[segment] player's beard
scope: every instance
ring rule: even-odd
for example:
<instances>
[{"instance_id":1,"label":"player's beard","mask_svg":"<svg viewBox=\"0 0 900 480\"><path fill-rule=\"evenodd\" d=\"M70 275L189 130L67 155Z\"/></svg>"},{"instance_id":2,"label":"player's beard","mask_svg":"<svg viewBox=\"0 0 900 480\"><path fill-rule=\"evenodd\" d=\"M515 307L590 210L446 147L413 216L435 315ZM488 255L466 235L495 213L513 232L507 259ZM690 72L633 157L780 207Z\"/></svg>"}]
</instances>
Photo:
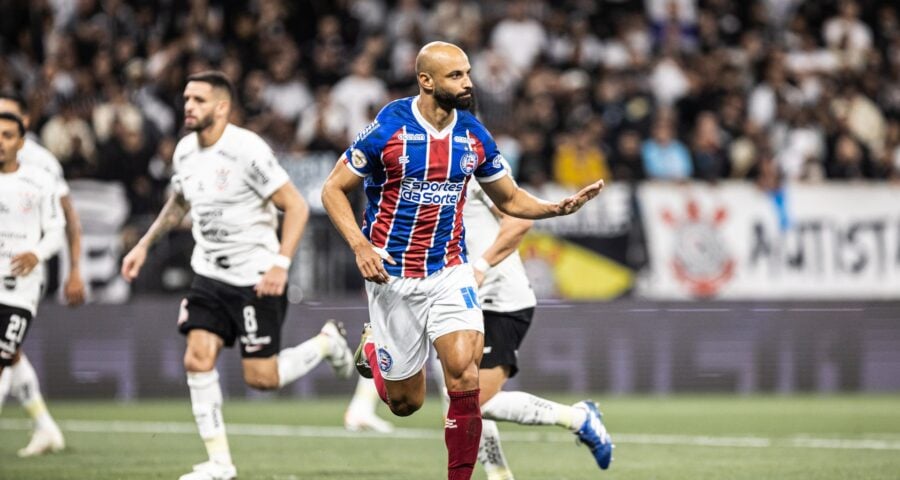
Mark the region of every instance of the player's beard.
<instances>
[{"instance_id":1,"label":"player's beard","mask_svg":"<svg viewBox=\"0 0 900 480\"><path fill-rule=\"evenodd\" d=\"M209 127L214 123L213 114L211 113L203 118L196 117L193 126L188 126L186 122L185 127L188 131L199 132Z\"/></svg>"},{"instance_id":2,"label":"player's beard","mask_svg":"<svg viewBox=\"0 0 900 480\"><path fill-rule=\"evenodd\" d=\"M446 110L457 109L475 111L476 105L476 99L474 89L467 89L459 94L454 94L439 87L435 86L434 97L439 106ZM461 95L471 94L467 97Z\"/></svg>"}]
</instances>

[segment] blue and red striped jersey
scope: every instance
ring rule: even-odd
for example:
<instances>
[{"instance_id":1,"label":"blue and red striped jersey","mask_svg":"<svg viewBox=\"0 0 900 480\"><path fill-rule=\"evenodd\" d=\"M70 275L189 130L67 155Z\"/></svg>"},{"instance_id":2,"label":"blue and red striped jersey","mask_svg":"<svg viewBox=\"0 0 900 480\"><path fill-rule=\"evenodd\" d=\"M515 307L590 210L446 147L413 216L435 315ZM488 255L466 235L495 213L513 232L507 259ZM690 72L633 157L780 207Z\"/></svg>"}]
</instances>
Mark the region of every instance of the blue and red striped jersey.
<instances>
[{"instance_id":1,"label":"blue and red striped jersey","mask_svg":"<svg viewBox=\"0 0 900 480\"><path fill-rule=\"evenodd\" d=\"M416 107L417 96L395 100L384 107L373 122L361 132L341 159L353 173L365 178L364 185L368 203L365 211L362 231L374 246L385 249L398 265L384 264L390 276L425 277L446 267L466 263L465 231L462 216L467 184L473 174L479 182L486 183L498 180L508 173L494 140L478 119L468 111L455 110L452 122L440 132L427 122Z\"/></svg>"}]
</instances>

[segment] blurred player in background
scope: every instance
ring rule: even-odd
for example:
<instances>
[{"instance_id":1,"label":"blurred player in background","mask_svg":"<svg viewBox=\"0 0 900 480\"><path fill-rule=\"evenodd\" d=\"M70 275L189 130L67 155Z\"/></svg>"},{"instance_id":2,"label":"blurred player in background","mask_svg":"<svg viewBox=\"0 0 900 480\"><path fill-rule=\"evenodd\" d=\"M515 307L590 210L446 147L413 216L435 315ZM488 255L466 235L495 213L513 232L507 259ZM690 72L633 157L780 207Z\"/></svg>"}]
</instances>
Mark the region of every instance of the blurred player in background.
<instances>
[{"instance_id":1,"label":"blurred player in background","mask_svg":"<svg viewBox=\"0 0 900 480\"><path fill-rule=\"evenodd\" d=\"M308 206L263 140L254 133L231 124L228 120L235 94L231 83L222 72L203 72L190 76L184 91L185 128L193 132L179 141L174 153L173 194L150 229L123 260L122 275L129 282L137 276L152 244L191 212L192 232L196 243L191 262L196 277L182 305L177 328L188 340L184 360L194 416L210 460L196 465L181 480L222 480L236 477L222 416L222 395L216 363L221 348L240 340L244 380L250 387L268 390L282 387L310 371L324 359L329 362L339 376L346 378L353 373L353 360L341 325L329 320L317 336L295 347L280 350L281 330L287 307L285 292L288 270L308 219ZM276 207L284 212L280 242L278 238Z\"/></svg>"},{"instance_id":2,"label":"blurred player in background","mask_svg":"<svg viewBox=\"0 0 900 480\"><path fill-rule=\"evenodd\" d=\"M52 257L63 245L65 223L59 202L59 180L36 165L20 163L17 156L25 144L25 126L20 117L8 112L0 112L0 277L3 281L0 290L0 373L17 363L22 364L20 357L21 347L36 312L44 280L43 261ZM39 391L20 391L37 388L38 383L32 367L26 362L27 368L19 367L10 380L15 383L14 390L36 422L35 432L29 445L18 453L23 456L62 449L64 445L63 437L47 410Z\"/></svg>"},{"instance_id":3,"label":"blurred player in background","mask_svg":"<svg viewBox=\"0 0 900 480\"><path fill-rule=\"evenodd\" d=\"M19 456L28 457L61 450L65 447L64 437L47 409L43 399L36 374L24 351L20 351L16 361L0 375L0 409L7 395L11 393L18 399L34 421L34 429L29 444L18 452ZM60 163L50 152L39 144L30 134L26 133L24 145L18 153L19 164L33 165L43 170L56 179L58 187L57 193L65 220L65 230L69 253L68 276L64 283L63 293L69 306L80 306L85 300L85 288L80 272L81 242L81 231L79 218L72 204L68 185L65 181ZM27 131L30 123L24 99L16 94L8 92L0 92L0 112L10 113L21 118Z\"/></svg>"},{"instance_id":4,"label":"blurred player in background","mask_svg":"<svg viewBox=\"0 0 900 480\"><path fill-rule=\"evenodd\" d=\"M592 401L581 401L572 406L564 405L523 392L502 391L504 384L518 373L518 350L532 322L536 300L517 249L534 222L502 214L478 183L469 186L463 215L466 228L466 243L478 286L478 299L482 306L485 332L484 351L479 373L481 411L484 419L478 459L484 465L488 480L513 480L513 476L501 447L499 432L495 420L512 422L525 425L556 425L569 429L588 447L600 468L607 469L612 459L612 444L597 407Z\"/></svg>"},{"instance_id":5,"label":"blurred player in background","mask_svg":"<svg viewBox=\"0 0 900 480\"><path fill-rule=\"evenodd\" d=\"M371 327L365 329L358 353L357 367L362 375L373 377L380 396L397 416L409 416L422 406L425 396L424 366L428 359L429 344L433 344L442 362L450 403L445 424L445 441L448 451L448 479L471 479L482 429L477 375L483 348L483 321L473 271L467 262L462 214L467 183L473 174L501 211L517 217L540 218L571 214L600 192L602 180L555 204L538 199L519 188L509 177L493 138L469 110L475 102L466 53L454 45L436 41L423 47L415 60L420 95L394 101L386 106L343 155L323 186L322 199L328 215L355 253L358 267L366 281ZM348 195L364 183L368 200L362 232L355 221Z\"/></svg>"}]
</instances>

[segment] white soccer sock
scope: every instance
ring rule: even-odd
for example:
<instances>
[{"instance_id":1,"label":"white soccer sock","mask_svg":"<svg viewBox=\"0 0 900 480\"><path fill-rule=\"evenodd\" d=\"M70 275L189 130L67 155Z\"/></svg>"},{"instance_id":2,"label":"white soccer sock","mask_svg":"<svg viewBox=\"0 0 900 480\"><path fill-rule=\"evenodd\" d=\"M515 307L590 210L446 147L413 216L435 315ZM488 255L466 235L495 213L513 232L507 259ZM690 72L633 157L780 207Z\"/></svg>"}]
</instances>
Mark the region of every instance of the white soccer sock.
<instances>
[{"instance_id":1,"label":"white soccer sock","mask_svg":"<svg viewBox=\"0 0 900 480\"><path fill-rule=\"evenodd\" d=\"M11 386L11 375L12 375L10 367L4 367L3 371L0 374L0 411L2 411L3 406L5 402L7 395L9 395Z\"/></svg>"},{"instance_id":2,"label":"white soccer sock","mask_svg":"<svg viewBox=\"0 0 900 480\"><path fill-rule=\"evenodd\" d=\"M332 340L325 335L318 335L294 347L284 349L279 352L277 363L279 378L279 387L283 387L306 374L319 364L332 351Z\"/></svg>"},{"instance_id":3,"label":"white soccer sock","mask_svg":"<svg viewBox=\"0 0 900 480\"><path fill-rule=\"evenodd\" d=\"M587 414L584 410L546 400L524 392L512 392L500 391L482 407L482 413L484 418L501 421L507 421L525 425L559 425L573 431L578 430L587 418Z\"/></svg>"},{"instance_id":4,"label":"white soccer sock","mask_svg":"<svg viewBox=\"0 0 900 480\"><path fill-rule=\"evenodd\" d=\"M187 372L187 381L190 391L192 409L200 436L203 440L210 460L223 464L231 464L232 461L222 414L223 397L219 382L218 371L214 369L208 372Z\"/></svg>"},{"instance_id":5,"label":"white soccer sock","mask_svg":"<svg viewBox=\"0 0 900 480\"><path fill-rule=\"evenodd\" d=\"M49 412L42 396L36 373L31 363L25 355L21 355L17 363L8 368L11 374L10 386L12 394L18 399L34 421L36 429L49 429L58 430L58 427Z\"/></svg>"},{"instance_id":6,"label":"white soccer sock","mask_svg":"<svg viewBox=\"0 0 900 480\"><path fill-rule=\"evenodd\" d=\"M373 380L360 376L353 396L347 410L360 415L370 415L374 414L378 403L380 399Z\"/></svg>"},{"instance_id":7,"label":"white soccer sock","mask_svg":"<svg viewBox=\"0 0 900 480\"><path fill-rule=\"evenodd\" d=\"M514 480L513 476L501 447L498 427L495 421L482 419L482 431L478 454L478 460L483 465L488 480Z\"/></svg>"}]
</instances>

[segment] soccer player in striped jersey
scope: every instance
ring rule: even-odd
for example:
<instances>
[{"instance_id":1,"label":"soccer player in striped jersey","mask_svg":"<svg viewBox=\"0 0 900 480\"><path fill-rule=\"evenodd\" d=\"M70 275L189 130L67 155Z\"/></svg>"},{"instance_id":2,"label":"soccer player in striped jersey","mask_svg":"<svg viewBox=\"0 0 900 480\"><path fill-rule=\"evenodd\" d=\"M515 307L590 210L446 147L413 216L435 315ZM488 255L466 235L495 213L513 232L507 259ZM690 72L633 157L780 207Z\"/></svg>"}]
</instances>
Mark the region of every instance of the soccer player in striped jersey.
<instances>
[{"instance_id":1,"label":"soccer player in striped jersey","mask_svg":"<svg viewBox=\"0 0 900 480\"><path fill-rule=\"evenodd\" d=\"M434 42L423 46L415 61L420 95L397 100L386 106L343 155L322 188L322 201L332 221L355 253L357 265L366 282L371 326L364 333L358 353L360 374L373 377L380 396L396 416L408 416L420 408L425 398L425 377L423 369L432 343L442 362L450 403L445 425L445 441L448 451L448 479L471 479L482 429L479 402L478 374L483 348L483 318L477 298L475 277L467 258L462 213L468 183L473 175L501 211L515 217L536 219L572 214L601 191L602 180L557 203L537 199L518 187L509 177L496 144L484 126L468 110L475 100L467 55L454 44ZM368 201L361 231L354 218L348 195L363 184Z\"/></svg>"}]
</instances>

